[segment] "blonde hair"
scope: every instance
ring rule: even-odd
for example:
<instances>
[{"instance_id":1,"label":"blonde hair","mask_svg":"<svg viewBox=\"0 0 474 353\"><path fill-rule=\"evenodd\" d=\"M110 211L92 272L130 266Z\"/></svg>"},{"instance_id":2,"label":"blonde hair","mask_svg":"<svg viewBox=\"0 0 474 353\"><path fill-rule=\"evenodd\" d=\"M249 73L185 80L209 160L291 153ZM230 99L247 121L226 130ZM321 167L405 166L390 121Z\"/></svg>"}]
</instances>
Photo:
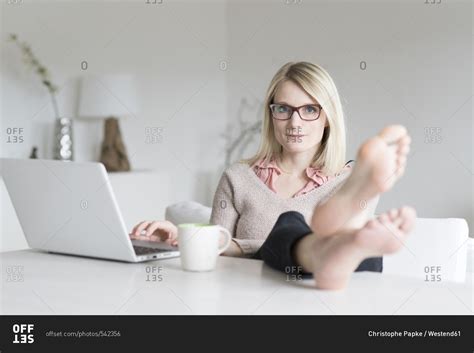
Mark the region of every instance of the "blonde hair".
<instances>
[{"instance_id":1,"label":"blonde hair","mask_svg":"<svg viewBox=\"0 0 474 353\"><path fill-rule=\"evenodd\" d=\"M264 105L264 118L262 128L262 138L258 152L254 157L240 161L252 165L261 159L267 164L273 156L278 158L282 151L282 147L277 140L274 133L273 120L269 106L273 101L277 89L284 81L291 81L297 84L309 95L318 101L327 116L328 126L324 128L321 144L312 161L311 166L319 168L327 175L333 175L340 171L345 165L346 143L346 136L343 111L338 92L333 80L326 70L318 65L307 62L289 62L282 66L274 76L268 88Z\"/></svg>"}]
</instances>

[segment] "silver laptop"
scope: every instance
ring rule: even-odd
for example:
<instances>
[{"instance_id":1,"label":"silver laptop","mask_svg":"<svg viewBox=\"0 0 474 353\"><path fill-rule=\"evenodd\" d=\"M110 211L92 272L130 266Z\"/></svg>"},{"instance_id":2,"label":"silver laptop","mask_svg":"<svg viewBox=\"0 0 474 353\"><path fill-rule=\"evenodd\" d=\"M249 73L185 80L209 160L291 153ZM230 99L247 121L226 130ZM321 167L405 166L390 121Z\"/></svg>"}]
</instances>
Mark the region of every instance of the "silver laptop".
<instances>
[{"instance_id":1,"label":"silver laptop","mask_svg":"<svg viewBox=\"0 0 474 353\"><path fill-rule=\"evenodd\" d=\"M29 246L50 252L130 262L140 262L179 256L178 249L165 243L131 240L129 236L130 229L125 225L105 168L101 163L85 162L71 162L31 159L9 159L1 158L2 176Z\"/></svg>"}]
</instances>

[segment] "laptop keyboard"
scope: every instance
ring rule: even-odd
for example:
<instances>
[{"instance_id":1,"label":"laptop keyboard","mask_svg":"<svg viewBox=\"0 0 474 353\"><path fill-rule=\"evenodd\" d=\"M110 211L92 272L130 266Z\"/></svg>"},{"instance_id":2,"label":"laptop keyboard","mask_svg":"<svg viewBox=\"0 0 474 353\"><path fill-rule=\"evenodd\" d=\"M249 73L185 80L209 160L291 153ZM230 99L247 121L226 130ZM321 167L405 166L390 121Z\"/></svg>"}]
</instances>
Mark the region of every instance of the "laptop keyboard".
<instances>
[{"instance_id":1,"label":"laptop keyboard","mask_svg":"<svg viewBox=\"0 0 474 353\"><path fill-rule=\"evenodd\" d=\"M138 246L134 245L133 247L136 254L138 255L142 255L154 253L157 253L168 252L172 250L161 249L148 247Z\"/></svg>"}]
</instances>

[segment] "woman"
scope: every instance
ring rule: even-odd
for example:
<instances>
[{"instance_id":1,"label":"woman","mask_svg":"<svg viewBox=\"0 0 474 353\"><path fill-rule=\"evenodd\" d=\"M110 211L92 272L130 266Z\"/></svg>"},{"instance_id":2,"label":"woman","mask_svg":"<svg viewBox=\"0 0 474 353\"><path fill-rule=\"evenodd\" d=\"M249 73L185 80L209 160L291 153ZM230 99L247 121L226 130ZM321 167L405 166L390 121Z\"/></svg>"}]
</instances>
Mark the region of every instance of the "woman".
<instances>
[{"instance_id":1,"label":"woman","mask_svg":"<svg viewBox=\"0 0 474 353\"><path fill-rule=\"evenodd\" d=\"M252 257L262 259L271 267L290 273L313 274L318 288L337 289L345 287L352 271L382 271L382 255L399 249L402 241L412 228L416 212L410 207L394 209L373 219L373 215L380 194L390 189L404 172L410 141L405 128L397 125L386 127L376 136L366 141L359 149L356 163L345 161L345 130L343 113L338 92L330 75L320 66L305 62L286 63L272 79L266 95L262 142L259 151L253 158L233 164L224 172L214 197L211 219L211 223L225 226L233 235L233 242L223 255ZM142 222L133 228L132 238L159 239L176 244L177 228L169 222ZM142 230L146 235L140 237Z\"/></svg>"}]
</instances>

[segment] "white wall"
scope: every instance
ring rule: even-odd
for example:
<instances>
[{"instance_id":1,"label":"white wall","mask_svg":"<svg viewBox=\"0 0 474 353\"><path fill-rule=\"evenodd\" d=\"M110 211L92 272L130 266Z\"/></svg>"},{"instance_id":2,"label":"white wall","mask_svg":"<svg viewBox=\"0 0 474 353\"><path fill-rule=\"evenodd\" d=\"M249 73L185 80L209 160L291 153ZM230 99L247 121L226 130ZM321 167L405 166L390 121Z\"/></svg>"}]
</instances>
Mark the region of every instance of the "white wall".
<instances>
[{"instance_id":1,"label":"white wall","mask_svg":"<svg viewBox=\"0 0 474 353\"><path fill-rule=\"evenodd\" d=\"M270 79L279 67L288 61L304 60L319 63L331 73L341 94L346 114L348 134L348 159L354 159L359 144L387 124L400 123L406 125L413 139L411 155L405 177L389 192L381 198L377 212L406 204L415 206L420 217L459 217L467 219L472 230L474 226L472 207L472 160L473 156L472 103L473 62L472 47L472 5L469 1L445 2L439 5L426 4L422 1L352 1L320 2L303 0L289 5L284 2L232 2L227 8L229 29L230 77L228 116L234 120L242 95L252 102L261 102ZM441 136L440 143L425 143L425 131L430 128ZM360 62L366 62L366 69L361 71Z\"/></svg>"},{"instance_id":2,"label":"white wall","mask_svg":"<svg viewBox=\"0 0 474 353\"><path fill-rule=\"evenodd\" d=\"M27 157L33 144L39 146L41 157L51 158L52 144L52 111L47 93L36 76L24 67L18 49L4 40L11 31L30 43L35 53L52 72L54 81L64 86L59 98L63 115L76 117L76 79L84 74L133 73L138 80L142 108L135 117L120 122L133 167L153 169L173 175L174 185L139 185L143 188L175 188L173 201L193 199L209 205L224 161L222 132L235 132L234 124L239 118L250 123L260 118L261 104L269 81L278 68L289 60L306 60L321 64L332 74L341 93L346 114L348 133L348 158L354 158L359 143L390 123L401 123L407 126L413 138L412 152L406 176L381 200L378 211L406 204L416 206L420 217L463 217L473 228L472 203L472 5L469 1L444 1L440 4L426 4L422 1L282 1L165 1L161 4L147 4L143 1L114 2L84 1L24 1L14 6L2 1L1 50L1 157ZM100 122L75 120L75 144L76 160L97 160L102 132ZM145 127L164 127L163 143L149 146L145 142ZM24 143L10 145L6 140L6 128L24 127ZM3 243L16 225L9 211L4 210L2 222ZM425 143L425 130L430 126L440 132L441 142L436 144ZM11 208L6 193L2 191L2 206ZM15 248L18 241L9 239L4 249ZM87 72L80 69L83 60L88 62ZM256 142L245 153L249 156L257 146ZM162 217L164 211L160 206L155 217ZM360 70L360 61L366 62L366 70Z\"/></svg>"}]
</instances>

